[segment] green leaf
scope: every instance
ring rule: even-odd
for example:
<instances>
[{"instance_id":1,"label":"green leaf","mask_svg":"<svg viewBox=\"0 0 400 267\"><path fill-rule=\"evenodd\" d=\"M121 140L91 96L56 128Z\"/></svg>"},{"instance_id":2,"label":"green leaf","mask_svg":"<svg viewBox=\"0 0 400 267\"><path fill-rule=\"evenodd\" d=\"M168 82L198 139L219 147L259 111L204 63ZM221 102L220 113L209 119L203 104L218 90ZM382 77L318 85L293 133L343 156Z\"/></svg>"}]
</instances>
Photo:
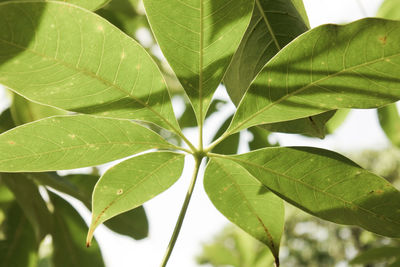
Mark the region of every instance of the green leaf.
<instances>
[{"instance_id":1,"label":"green leaf","mask_svg":"<svg viewBox=\"0 0 400 267\"><path fill-rule=\"evenodd\" d=\"M253 80L268 61L283 47L299 35L308 30L307 26L291 0L256 0L256 2L250 24L245 33L228 69L224 78L224 83L228 93L234 104L237 106Z\"/></svg>"},{"instance_id":2,"label":"green leaf","mask_svg":"<svg viewBox=\"0 0 400 267\"><path fill-rule=\"evenodd\" d=\"M283 201L271 192L243 168L238 164L230 160L221 158L212 158L206 169L204 179L204 187L209 197L218 210L234 223L269 247L277 262L279 261L279 246L284 224L284 208Z\"/></svg>"},{"instance_id":3,"label":"green leaf","mask_svg":"<svg viewBox=\"0 0 400 267\"><path fill-rule=\"evenodd\" d=\"M196 121L196 117L190 103L186 103L185 105L185 109L178 121L179 123L182 128L192 127L196 127L197 125ZM217 99L213 99L211 103L206 115L205 119L206 119L217 111L218 111L220 106L227 103L226 101Z\"/></svg>"},{"instance_id":4,"label":"green leaf","mask_svg":"<svg viewBox=\"0 0 400 267\"><path fill-rule=\"evenodd\" d=\"M51 1L56 1L65 2L71 4L76 5L89 10L96 10L102 7L112 0L53 0ZM0 4L2 2L26 2L26 0L0 0ZM47 1L49 0L28 0L34 2Z\"/></svg>"},{"instance_id":5,"label":"green leaf","mask_svg":"<svg viewBox=\"0 0 400 267\"><path fill-rule=\"evenodd\" d=\"M97 165L132 155L153 148L169 148L173 147L151 130L127 120L120 120L82 115L72 115L47 118L17 127L0 135L0 171L7 172L26 172L70 169Z\"/></svg>"},{"instance_id":6,"label":"green leaf","mask_svg":"<svg viewBox=\"0 0 400 267\"><path fill-rule=\"evenodd\" d=\"M203 120L212 96L215 90L221 81L233 55L236 50L250 20L254 2L253 0L234 0L230 1L220 0L211 1L199 0L143 0L147 15L155 36L162 51L184 88L194 108L197 119L200 124Z\"/></svg>"},{"instance_id":7,"label":"green leaf","mask_svg":"<svg viewBox=\"0 0 400 267\"><path fill-rule=\"evenodd\" d=\"M266 147L274 146L269 142L268 138L270 134L268 131L258 126L255 126L248 129L248 131L252 134L253 138L249 143L249 146L250 150L254 150Z\"/></svg>"},{"instance_id":8,"label":"green leaf","mask_svg":"<svg viewBox=\"0 0 400 267\"><path fill-rule=\"evenodd\" d=\"M213 154L214 153L225 154L236 154L238 151L239 143L240 139L240 135L239 133L235 133L235 134L229 136L212 149ZM224 133L228 127L232 119L233 115L229 117L225 120L225 121L221 126L214 136L212 140L214 141Z\"/></svg>"},{"instance_id":9,"label":"green leaf","mask_svg":"<svg viewBox=\"0 0 400 267\"><path fill-rule=\"evenodd\" d=\"M384 0L377 13L377 16L380 17L388 19L392 19L399 20L400 18L400 13L399 2L396 0Z\"/></svg>"},{"instance_id":10,"label":"green leaf","mask_svg":"<svg viewBox=\"0 0 400 267\"><path fill-rule=\"evenodd\" d=\"M12 118L10 110L11 109L7 109L1 113L0 118L0 133L2 133L14 127L15 125Z\"/></svg>"},{"instance_id":11,"label":"green leaf","mask_svg":"<svg viewBox=\"0 0 400 267\"><path fill-rule=\"evenodd\" d=\"M341 224L352 225L357 225L371 232L390 237L400 237L400 193L388 182L382 178L368 171L363 169L353 162L341 155L331 151L321 149L305 147L298 147L288 148L280 147L278 148L267 148L236 156L229 156L228 158L240 164L251 174L264 185L284 199L307 212L323 219Z\"/></svg>"},{"instance_id":12,"label":"green leaf","mask_svg":"<svg viewBox=\"0 0 400 267\"><path fill-rule=\"evenodd\" d=\"M67 202L63 199L52 193L50 193L51 200L54 206L54 221L55 227L52 233L54 252L53 259L54 265L58 267L83 266L87 266L100 267L104 266L99 246L94 241L92 248L88 249L84 246L85 240L85 234L87 231L87 225L74 208Z\"/></svg>"},{"instance_id":13,"label":"green leaf","mask_svg":"<svg viewBox=\"0 0 400 267\"><path fill-rule=\"evenodd\" d=\"M38 243L48 234L49 234L53 227L51 214L48 208L46 203L43 199L40 194L37 186L26 174L12 173L1 173L0 177L5 184L10 190L31 224L33 227Z\"/></svg>"},{"instance_id":14,"label":"green leaf","mask_svg":"<svg viewBox=\"0 0 400 267\"><path fill-rule=\"evenodd\" d=\"M400 147L400 118L396 104L391 104L377 110L378 114L379 122L383 130L388 138L392 144L398 147Z\"/></svg>"},{"instance_id":15,"label":"green leaf","mask_svg":"<svg viewBox=\"0 0 400 267\"><path fill-rule=\"evenodd\" d=\"M0 266L25 267L37 267L38 256L37 254L38 246L34 231L24 213L15 201L8 210L3 227L5 234L5 240L0 241Z\"/></svg>"},{"instance_id":16,"label":"green leaf","mask_svg":"<svg viewBox=\"0 0 400 267\"><path fill-rule=\"evenodd\" d=\"M127 235L137 240L147 237L149 228L147 217L143 205L136 208L125 212L117 216L110 219L104 223L108 228L115 232L123 235ZM91 197L94 190L95 186L99 179L99 176L89 175L69 175L62 178L73 184L73 186L77 188L81 194L85 196L88 200L83 203L90 209L92 208L92 199Z\"/></svg>"},{"instance_id":17,"label":"green leaf","mask_svg":"<svg viewBox=\"0 0 400 267\"><path fill-rule=\"evenodd\" d=\"M325 125L335 114L336 110L326 112L322 113L315 116L311 116L303 119L299 119L288 121L269 124L260 125L260 127L272 132L276 132L293 133L309 135L318 137L322 139L325 137Z\"/></svg>"},{"instance_id":18,"label":"green leaf","mask_svg":"<svg viewBox=\"0 0 400 267\"><path fill-rule=\"evenodd\" d=\"M57 109L52 107L39 104L30 101L16 94L13 94L13 100L12 104L10 108L13 120L16 125L20 125L34 121L44 118L57 115L65 115L66 113L65 111Z\"/></svg>"},{"instance_id":19,"label":"green leaf","mask_svg":"<svg viewBox=\"0 0 400 267\"><path fill-rule=\"evenodd\" d=\"M178 132L179 127L174 116L166 84L158 68L144 48L101 17L83 9L62 2L23 2L25 3L9 2L0 5L0 82L30 100L67 110L110 117L134 119L148 121Z\"/></svg>"},{"instance_id":20,"label":"green leaf","mask_svg":"<svg viewBox=\"0 0 400 267\"><path fill-rule=\"evenodd\" d=\"M336 112L331 119L327 122L325 126L325 130L326 134L330 134L334 133L335 130L341 126L346 119L348 115L351 110L349 109L338 109L340 110L336 110ZM323 112L321 115L324 114Z\"/></svg>"},{"instance_id":21,"label":"green leaf","mask_svg":"<svg viewBox=\"0 0 400 267\"><path fill-rule=\"evenodd\" d=\"M353 264L370 264L378 262L383 262L381 261L388 262L391 258L398 257L399 257L400 253L400 247L384 246L383 247L373 248L362 252L353 259L352 259L350 263Z\"/></svg>"},{"instance_id":22,"label":"green leaf","mask_svg":"<svg viewBox=\"0 0 400 267\"><path fill-rule=\"evenodd\" d=\"M400 99L400 81L398 77L400 72L400 22L368 18L342 26L329 24L318 27L300 36L284 48L264 67L247 92L240 104L228 132L233 133L254 125L292 120L310 116L334 109L347 108L374 108L382 106Z\"/></svg>"},{"instance_id":23,"label":"green leaf","mask_svg":"<svg viewBox=\"0 0 400 267\"><path fill-rule=\"evenodd\" d=\"M79 200L90 210L92 206L92 198L91 198L95 185L100 177L93 175L78 174L74 175L60 176L55 173L32 173L31 175L42 184L48 186L61 192L69 195ZM129 236L137 240L147 237L149 228L148 222L144 208L141 206L121 214L105 222L106 226L113 231L120 234Z\"/></svg>"},{"instance_id":24,"label":"green leaf","mask_svg":"<svg viewBox=\"0 0 400 267\"><path fill-rule=\"evenodd\" d=\"M105 221L119 214L137 207L167 189L178 180L182 172L184 160L184 155L170 152L155 152L138 156L124 161L114 166L105 172L96 185L93 193L92 214L92 220L87 239L87 244L89 244L96 227Z\"/></svg>"},{"instance_id":25,"label":"green leaf","mask_svg":"<svg viewBox=\"0 0 400 267\"><path fill-rule=\"evenodd\" d=\"M295 7L308 28L310 28L310 25L309 21L304 5L303 0L291 0L292 3Z\"/></svg>"}]
</instances>

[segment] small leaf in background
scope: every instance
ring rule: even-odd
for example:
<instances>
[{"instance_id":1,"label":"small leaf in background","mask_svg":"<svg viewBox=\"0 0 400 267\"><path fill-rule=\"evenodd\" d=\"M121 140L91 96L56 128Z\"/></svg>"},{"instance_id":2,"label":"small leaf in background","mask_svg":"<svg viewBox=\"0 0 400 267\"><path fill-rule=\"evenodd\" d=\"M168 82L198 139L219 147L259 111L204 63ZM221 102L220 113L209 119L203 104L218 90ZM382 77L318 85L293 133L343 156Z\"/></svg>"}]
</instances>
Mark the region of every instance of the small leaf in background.
<instances>
[{"instance_id":1,"label":"small leaf in background","mask_svg":"<svg viewBox=\"0 0 400 267\"><path fill-rule=\"evenodd\" d=\"M381 126L381 127L392 144L398 147L400 147L400 118L396 104L391 104L377 110L378 114L379 122Z\"/></svg>"},{"instance_id":2,"label":"small leaf in background","mask_svg":"<svg viewBox=\"0 0 400 267\"><path fill-rule=\"evenodd\" d=\"M37 251L38 247L38 243L33 229L21 208L16 202L13 202L11 206L7 209L6 218L2 225L5 236L5 240L0 240L0 266L8 267L36 267L38 259Z\"/></svg>"},{"instance_id":3,"label":"small leaf in background","mask_svg":"<svg viewBox=\"0 0 400 267\"><path fill-rule=\"evenodd\" d=\"M342 26L330 24L320 26L309 31L300 36L280 51L272 60L268 62L249 88L240 104L228 132L233 133L254 125L279 122L312 116L329 110L345 108L377 108L396 101L400 99L400 81L398 77L400 72L400 45L400 22L373 18L367 18Z\"/></svg>"},{"instance_id":4,"label":"small leaf in background","mask_svg":"<svg viewBox=\"0 0 400 267\"><path fill-rule=\"evenodd\" d=\"M353 264L362 264L366 266L373 263L380 263L378 262L386 263L390 261L391 259L398 258L400 259L400 247L387 246L383 246L381 247L369 249L365 251L362 252L353 259L352 259L350 263Z\"/></svg>"},{"instance_id":5,"label":"small leaf in background","mask_svg":"<svg viewBox=\"0 0 400 267\"><path fill-rule=\"evenodd\" d=\"M258 126L253 126L255 127L251 127L247 130L252 134L252 140L248 143L249 145L250 150L254 150L267 147L273 146L277 146L277 144L272 145L269 141L268 138L270 134L271 133L266 130Z\"/></svg>"},{"instance_id":6,"label":"small leaf in background","mask_svg":"<svg viewBox=\"0 0 400 267\"><path fill-rule=\"evenodd\" d=\"M348 116L351 110L349 109L338 109L340 110L336 110L336 112L331 119L327 122L325 126L325 130L326 134L331 134L335 132L335 130L339 128L344 122ZM324 114L323 112L321 115Z\"/></svg>"},{"instance_id":7,"label":"small leaf in background","mask_svg":"<svg viewBox=\"0 0 400 267\"><path fill-rule=\"evenodd\" d=\"M160 70L143 47L102 18L86 10L61 2L10 2L0 5L0 38L6 41L0 43L2 54L0 61L0 83L30 100L67 110L104 116L148 121L178 132L178 125L174 116L167 87Z\"/></svg>"},{"instance_id":8,"label":"small leaf in background","mask_svg":"<svg viewBox=\"0 0 400 267\"><path fill-rule=\"evenodd\" d=\"M377 13L378 18L379 17L382 17L388 19L392 19L399 20L400 18L400 11L399 4L398 0L384 0Z\"/></svg>"},{"instance_id":9,"label":"small leaf in background","mask_svg":"<svg viewBox=\"0 0 400 267\"><path fill-rule=\"evenodd\" d=\"M240 139L240 133L236 133L234 134L229 136L212 149L213 154L214 153L225 154L235 154L238 152L238 148ZM212 140L213 141L214 141L225 132L229 125L232 119L233 115L231 115L231 116L227 118L223 124L222 124L217 132L214 136Z\"/></svg>"},{"instance_id":10,"label":"small leaf in background","mask_svg":"<svg viewBox=\"0 0 400 267\"><path fill-rule=\"evenodd\" d=\"M212 202L218 210L230 220L251 235L269 247L274 256L277 263L279 266L279 247L284 225L284 208L283 201L264 186L241 166L231 160L219 158L212 158L207 166L204 177L204 186L207 193Z\"/></svg>"},{"instance_id":11,"label":"small leaf in background","mask_svg":"<svg viewBox=\"0 0 400 267\"><path fill-rule=\"evenodd\" d=\"M93 242L92 246L89 250L85 246L85 234L88 228L86 224L79 214L70 204L60 197L50 192L50 196L52 203L54 206L54 231L52 232L54 252L53 257L54 266L61 267L81 266L100 267L104 266L100 249L96 242Z\"/></svg>"},{"instance_id":12,"label":"small leaf in background","mask_svg":"<svg viewBox=\"0 0 400 267\"><path fill-rule=\"evenodd\" d=\"M25 215L34 229L38 244L47 234L51 232L53 227L52 222L52 216L48 208L46 203L43 199L39 192L37 185L24 174L22 173L1 173L0 178L10 190L13 194L18 204L19 204Z\"/></svg>"},{"instance_id":13,"label":"small leaf in background","mask_svg":"<svg viewBox=\"0 0 400 267\"><path fill-rule=\"evenodd\" d=\"M13 121L12 115L11 114L10 109L7 109L3 111L0 116L0 133L2 133L14 127L15 127L15 125Z\"/></svg>"},{"instance_id":14,"label":"small leaf in background","mask_svg":"<svg viewBox=\"0 0 400 267\"><path fill-rule=\"evenodd\" d=\"M179 119L179 123L182 128L192 127L196 127L197 125L196 121L196 117L190 103L186 101L185 105L185 109L183 113ZM217 99L213 99L207 112L205 119L206 119L217 111L219 110L220 106L227 103L226 101Z\"/></svg>"},{"instance_id":15,"label":"small leaf in background","mask_svg":"<svg viewBox=\"0 0 400 267\"><path fill-rule=\"evenodd\" d=\"M331 111L325 112L317 115L308 117L303 119L299 119L288 121L269 124L260 125L259 127L261 127L269 131L274 132L294 133L308 135L317 137L323 139L325 136L325 126L328 121L335 115L336 109Z\"/></svg>"},{"instance_id":16,"label":"small leaf in background","mask_svg":"<svg viewBox=\"0 0 400 267\"><path fill-rule=\"evenodd\" d=\"M95 117L87 115L71 115L65 116L51 117L17 127L0 135L0 170L6 172L19 172L60 170L77 168L97 165L132 155L153 148L172 148L169 144L158 135L149 129L127 120L119 120L108 118Z\"/></svg>"},{"instance_id":17,"label":"small leaf in background","mask_svg":"<svg viewBox=\"0 0 400 267\"><path fill-rule=\"evenodd\" d=\"M170 152L155 152L137 156L124 161L112 167L104 173L96 185L93 193L92 214L92 219L87 239L87 244L89 245L94 231L96 227L105 221L117 215L137 207L164 191L174 184L181 175L184 162L184 155Z\"/></svg>"},{"instance_id":18,"label":"small leaf in background","mask_svg":"<svg viewBox=\"0 0 400 267\"><path fill-rule=\"evenodd\" d=\"M52 116L61 115L66 115L67 113L66 111L60 110L52 107L39 104L30 101L16 94L13 94L13 100L10 109L13 120L16 125L20 125L38 120L44 118Z\"/></svg>"},{"instance_id":19,"label":"small leaf in background","mask_svg":"<svg viewBox=\"0 0 400 267\"><path fill-rule=\"evenodd\" d=\"M390 237L400 237L400 192L393 187L388 181L360 167L352 161L337 153L322 149L307 147L280 147L263 149L236 156L229 156L230 159L240 164L265 186L290 203L313 215L339 224L356 225L377 234Z\"/></svg>"},{"instance_id":20,"label":"small leaf in background","mask_svg":"<svg viewBox=\"0 0 400 267\"><path fill-rule=\"evenodd\" d=\"M212 96L221 81L235 51L250 21L254 0L234 0L229 2L224 0L203 1L159 0L143 0L147 16L154 34L162 51L185 90L193 106L198 122L203 121Z\"/></svg>"}]
</instances>

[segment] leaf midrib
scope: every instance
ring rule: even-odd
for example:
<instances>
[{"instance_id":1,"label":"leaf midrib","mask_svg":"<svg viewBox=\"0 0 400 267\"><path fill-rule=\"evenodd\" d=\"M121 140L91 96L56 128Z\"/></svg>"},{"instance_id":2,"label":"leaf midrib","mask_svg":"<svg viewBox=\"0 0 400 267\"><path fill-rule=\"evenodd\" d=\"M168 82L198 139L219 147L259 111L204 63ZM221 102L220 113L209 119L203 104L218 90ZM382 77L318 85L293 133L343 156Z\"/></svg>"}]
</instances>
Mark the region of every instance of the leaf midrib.
<instances>
[{"instance_id":1,"label":"leaf midrib","mask_svg":"<svg viewBox=\"0 0 400 267\"><path fill-rule=\"evenodd\" d=\"M49 60L62 65L77 72L85 75L95 79L106 85L119 91L125 94L132 99L144 107L148 109L163 121L174 131L178 134L179 132L165 117L156 111L150 106L144 102L134 96L129 92L114 83L107 80L95 73L86 69L76 67L64 61L60 60L56 58L47 56L27 47L22 46L18 44L0 38L0 41L4 43L9 45L31 53L36 55L44 59Z\"/></svg>"},{"instance_id":2,"label":"leaf midrib","mask_svg":"<svg viewBox=\"0 0 400 267\"><path fill-rule=\"evenodd\" d=\"M328 74L328 75L322 78L312 82L307 85L296 90L288 94L287 94L276 101L271 103L253 114L246 119L244 120L231 130L229 132L230 134L236 131L241 128L241 126L245 124L249 121L256 117L261 113L262 113L272 107L286 100L286 99L295 95L302 92L307 89L315 85L316 86L320 83L335 77L339 75L350 71L354 71L358 69L359 68L367 66L373 64L400 56L400 53L397 53L390 56L377 59L347 68L344 69L332 74ZM266 69L267 69L267 67L262 70L262 71ZM270 123L272 122L267 122Z\"/></svg>"},{"instance_id":3,"label":"leaf midrib","mask_svg":"<svg viewBox=\"0 0 400 267\"><path fill-rule=\"evenodd\" d=\"M249 202L245 195L244 195L242 190L241 190L239 185L237 183L232 177L231 173L226 170L222 164L218 163L218 161L214 160L215 163L220 166L220 169L225 172L227 178L230 179L246 204L246 205L251 212L256 218L257 220L261 225L263 229L266 234L272 250L274 255L277 255L276 246L275 248L274 240L270 232L267 227L262 220L257 214L257 213ZM255 177L249 173L249 175L257 181L261 186L265 187L259 180L255 179ZM247 169L246 172L248 172Z\"/></svg>"},{"instance_id":4,"label":"leaf midrib","mask_svg":"<svg viewBox=\"0 0 400 267\"><path fill-rule=\"evenodd\" d=\"M249 161L232 157L224 157L226 156L222 157L228 159L238 162L244 163L258 168L290 180L296 183L300 183L304 186L316 191L323 195L325 195L332 198L342 202L345 204L348 204L354 206L359 209L364 211L365 212L370 214L377 218L383 218L387 221L395 224L400 225L400 222L397 222L391 219L386 216L377 214L372 211L371 211L353 203L350 201L345 200L333 194L331 194L313 186L302 181L296 180L296 179L285 174L280 173L273 170ZM255 178L258 180L256 177Z\"/></svg>"},{"instance_id":5,"label":"leaf midrib","mask_svg":"<svg viewBox=\"0 0 400 267\"><path fill-rule=\"evenodd\" d=\"M275 45L279 52L281 49L281 47L274 32L264 11L259 0L256 0L256 4L262 18L265 23L270 34L273 40Z\"/></svg>"}]
</instances>

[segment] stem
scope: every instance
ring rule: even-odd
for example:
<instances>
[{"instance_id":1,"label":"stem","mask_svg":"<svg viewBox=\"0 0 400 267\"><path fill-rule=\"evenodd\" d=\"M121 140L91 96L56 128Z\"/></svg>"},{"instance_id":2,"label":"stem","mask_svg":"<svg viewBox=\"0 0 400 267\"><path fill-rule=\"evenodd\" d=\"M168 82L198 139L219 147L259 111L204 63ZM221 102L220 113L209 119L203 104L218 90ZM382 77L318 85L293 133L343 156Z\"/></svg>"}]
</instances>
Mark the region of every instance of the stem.
<instances>
[{"instance_id":1,"label":"stem","mask_svg":"<svg viewBox=\"0 0 400 267\"><path fill-rule=\"evenodd\" d=\"M230 134L226 132L223 134L217 139L213 142L206 148L204 149L204 153L208 153L216 146L230 135Z\"/></svg>"},{"instance_id":2,"label":"stem","mask_svg":"<svg viewBox=\"0 0 400 267\"><path fill-rule=\"evenodd\" d=\"M176 242L183 223L184 218L190 201L194 188L197 178L202 158L203 157L195 156L195 167L190 185L189 186L185 199L183 204L177 221L172 235L170 240L165 254L161 264L161 267L165 267L171 255L173 249Z\"/></svg>"}]
</instances>

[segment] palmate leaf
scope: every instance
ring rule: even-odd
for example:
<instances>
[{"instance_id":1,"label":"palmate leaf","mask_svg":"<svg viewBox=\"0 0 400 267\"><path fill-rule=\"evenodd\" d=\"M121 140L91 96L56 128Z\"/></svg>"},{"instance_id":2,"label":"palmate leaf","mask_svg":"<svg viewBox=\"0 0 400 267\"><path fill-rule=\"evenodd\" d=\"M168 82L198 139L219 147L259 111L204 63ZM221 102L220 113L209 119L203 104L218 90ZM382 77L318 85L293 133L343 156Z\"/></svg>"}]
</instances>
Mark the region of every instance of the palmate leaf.
<instances>
[{"instance_id":1,"label":"palmate leaf","mask_svg":"<svg viewBox=\"0 0 400 267\"><path fill-rule=\"evenodd\" d=\"M91 249L87 249L84 245L85 239L85 234L88 228L85 222L74 208L70 204L60 197L50 192L51 200L54 206L54 223L55 227L52 233L54 251L53 256L53 262L56 267L84 266L103 267L104 265L100 249L97 243L93 241L93 245Z\"/></svg>"},{"instance_id":2,"label":"palmate leaf","mask_svg":"<svg viewBox=\"0 0 400 267\"><path fill-rule=\"evenodd\" d=\"M347 25L341 26L329 24L318 27L302 35L285 47L264 67L247 92L239 106L228 132L233 133L253 125L292 120L317 114L330 110L341 108L376 108L400 99L400 48L398 44L400 40L400 22L369 18L357 21Z\"/></svg>"},{"instance_id":3,"label":"palmate leaf","mask_svg":"<svg viewBox=\"0 0 400 267\"><path fill-rule=\"evenodd\" d=\"M37 186L26 174L20 173L1 173L0 175L1 179L10 190L13 194L17 202L20 206L35 232L36 239L38 243L48 234L52 231L52 217L50 212L45 202L40 194Z\"/></svg>"},{"instance_id":4,"label":"palmate leaf","mask_svg":"<svg viewBox=\"0 0 400 267\"><path fill-rule=\"evenodd\" d=\"M58 2L9 2L0 5L0 82L30 100L72 111L111 117L134 119L152 122L170 130L179 131L179 127L173 112L166 84L158 68L144 48L98 15L69 4Z\"/></svg>"},{"instance_id":5,"label":"palmate leaf","mask_svg":"<svg viewBox=\"0 0 400 267\"><path fill-rule=\"evenodd\" d=\"M136 153L155 148L173 148L164 139L149 129L127 120L120 120L83 115L72 115L47 118L17 127L0 135L0 172L32 172L69 169L92 166L101 164L132 155Z\"/></svg>"},{"instance_id":6,"label":"palmate leaf","mask_svg":"<svg viewBox=\"0 0 400 267\"><path fill-rule=\"evenodd\" d=\"M368 171L363 169L353 162L341 155L331 151L307 147L298 147L288 148L280 147L278 148L267 148L240 155L226 157L238 163L263 184L271 190L289 202L309 213L326 220L341 224L360 226L369 231L389 237L400 237L400 192L384 179Z\"/></svg>"},{"instance_id":7,"label":"palmate leaf","mask_svg":"<svg viewBox=\"0 0 400 267\"><path fill-rule=\"evenodd\" d=\"M219 158L213 158L207 166L204 178L204 187L209 197L218 210L234 223L251 235L269 247L277 262L279 262L279 246L284 224L284 208L283 201L264 186L241 166L231 160Z\"/></svg>"},{"instance_id":8,"label":"palmate leaf","mask_svg":"<svg viewBox=\"0 0 400 267\"><path fill-rule=\"evenodd\" d=\"M16 202L13 202L7 211L5 220L2 226L4 230L5 240L0 240L0 266L25 267L36 267L38 259L37 251L38 249L38 243L33 229L21 208Z\"/></svg>"},{"instance_id":9,"label":"palmate leaf","mask_svg":"<svg viewBox=\"0 0 400 267\"><path fill-rule=\"evenodd\" d=\"M105 221L117 215L137 207L167 189L178 180L182 172L184 161L184 155L171 152L154 152L131 158L120 163L114 166L105 172L96 185L93 193L92 210L92 219L87 238L87 244L89 245L96 227Z\"/></svg>"},{"instance_id":10,"label":"palmate leaf","mask_svg":"<svg viewBox=\"0 0 400 267\"><path fill-rule=\"evenodd\" d=\"M198 122L203 121L205 115L213 93L221 81L235 51L249 23L254 2L253 0L215 0L211 1L201 0L144 0L145 9L152 29L161 49L185 90L193 106Z\"/></svg>"}]
</instances>

